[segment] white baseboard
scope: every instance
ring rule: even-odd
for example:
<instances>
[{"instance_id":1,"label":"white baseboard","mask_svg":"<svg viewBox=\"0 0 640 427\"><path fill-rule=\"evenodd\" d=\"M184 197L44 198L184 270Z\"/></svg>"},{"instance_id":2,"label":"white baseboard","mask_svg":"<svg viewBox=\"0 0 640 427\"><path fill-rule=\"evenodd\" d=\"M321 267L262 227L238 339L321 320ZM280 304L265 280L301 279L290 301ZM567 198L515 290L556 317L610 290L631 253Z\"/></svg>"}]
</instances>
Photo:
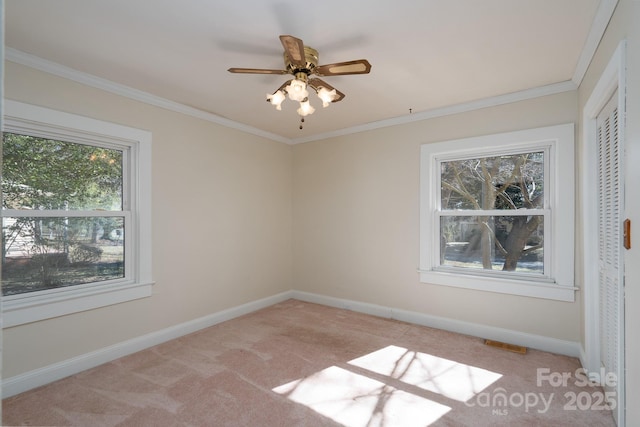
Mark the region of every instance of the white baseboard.
<instances>
[{"instance_id":1,"label":"white baseboard","mask_svg":"<svg viewBox=\"0 0 640 427\"><path fill-rule=\"evenodd\" d=\"M135 338L98 350L63 361L8 378L2 380L2 397L6 398L69 376L162 343L255 311L292 298L292 291L287 291L282 293L217 312L200 318Z\"/></svg>"},{"instance_id":2,"label":"white baseboard","mask_svg":"<svg viewBox=\"0 0 640 427\"><path fill-rule=\"evenodd\" d=\"M478 337L520 345L541 350L580 358L582 363L584 355L579 343L483 325L366 303L293 290L288 291L221 311L171 327L135 338L63 361L2 380L2 390L3 398L9 397L100 365L162 343L255 311L292 298L300 300L392 319Z\"/></svg>"},{"instance_id":3,"label":"white baseboard","mask_svg":"<svg viewBox=\"0 0 640 427\"><path fill-rule=\"evenodd\" d=\"M522 346L572 357L581 358L581 345L577 342L558 339L506 329L441 317L355 301L331 297L293 290L292 297L300 300L354 311L402 321L468 335Z\"/></svg>"},{"instance_id":4,"label":"white baseboard","mask_svg":"<svg viewBox=\"0 0 640 427\"><path fill-rule=\"evenodd\" d=\"M586 349L582 346L580 346L580 353L579 357L582 367L589 371L589 366L587 363Z\"/></svg>"}]
</instances>

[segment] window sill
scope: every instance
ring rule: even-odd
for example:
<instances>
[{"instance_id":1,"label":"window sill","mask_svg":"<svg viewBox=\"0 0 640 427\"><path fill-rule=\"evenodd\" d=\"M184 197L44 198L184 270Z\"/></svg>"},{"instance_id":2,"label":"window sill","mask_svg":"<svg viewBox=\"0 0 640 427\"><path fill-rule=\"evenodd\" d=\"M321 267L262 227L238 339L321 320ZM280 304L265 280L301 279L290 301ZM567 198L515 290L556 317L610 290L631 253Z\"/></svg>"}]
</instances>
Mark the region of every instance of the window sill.
<instances>
[{"instance_id":1,"label":"window sill","mask_svg":"<svg viewBox=\"0 0 640 427\"><path fill-rule=\"evenodd\" d=\"M120 303L151 296L153 283L115 283L85 286L81 285L67 288L61 288L48 291L4 297L2 302L3 328L7 328L56 317Z\"/></svg>"},{"instance_id":2,"label":"window sill","mask_svg":"<svg viewBox=\"0 0 640 427\"><path fill-rule=\"evenodd\" d=\"M575 292L579 289L575 287L560 285L556 283L542 280L538 281L530 280L516 280L509 278L490 277L486 276L466 274L462 274L451 272L419 269L420 282L469 289L522 296L547 299L570 302L575 302Z\"/></svg>"}]
</instances>

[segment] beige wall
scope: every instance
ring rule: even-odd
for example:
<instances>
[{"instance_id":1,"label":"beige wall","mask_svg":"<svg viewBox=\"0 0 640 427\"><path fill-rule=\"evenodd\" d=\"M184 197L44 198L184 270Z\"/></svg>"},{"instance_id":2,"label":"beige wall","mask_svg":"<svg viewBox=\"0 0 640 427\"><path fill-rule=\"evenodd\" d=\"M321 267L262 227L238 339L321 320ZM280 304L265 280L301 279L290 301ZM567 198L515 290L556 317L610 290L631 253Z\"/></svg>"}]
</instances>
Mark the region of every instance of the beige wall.
<instances>
[{"instance_id":1,"label":"beige wall","mask_svg":"<svg viewBox=\"0 0 640 427\"><path fill-rule=\"evenodd\" d=\"M143 104L9 62L6 66L6 98L150 130L153 134L153 274L157 283L150 298L7 329L4 338L4 374L6 378L260 298L291 289L371 303L573 341L579 340L580 305L422 284L418 280L419 146L423 143L576 121L577 93L566 93L482 110L291 147L186 116Z\"/></svg>"},{"instance_id":2,"label":"beige wall","mask_svg":"<svg viewBox=\"0 0 640 427\"><path fill-rule=\"evenodd\" d=\"M291 214L292 150L289 146L110 94L8 62L6 66L5 93L6 98L148 130L153 133L153 275L156 282L152 297L81 313L7 329L4 333L4 374L6 378L219 311L291 289Z\"/></svg>"},{"instance_id":3,"label":"beige wall","mask_svg":"<svg viewBox=\"0 0 640 427\"><path fill-rule=\"evenodd\" d=\"M420 283L417 270L419 259L419 180L420 144L572 122L577 122L577 92L568 92L512 104L319 141L294 146L293 198L294 202L294 284L298 290L385 306L571 341L580 341L580 302L570 303L454 288Z\"/></svg>"},{"instance_id":4,"label":"beige wall","mask_svg":"<svg viewBox=\"0 0 640 427\"><path fill-rule=\"evenodd\" d=\"M625 314L626 336L626 390L627 426L640 426L640 337L637 332L637 326L640 322L640 193L637 186L640 181L640 110L640 31L640 0L621 0L593 59L579 91L580 113L613 53L621 40L627 40L627 92L626 99L627 103L625 180L626 184L625 199L626 208L624 217L632 220L632 249L625 252L625 277L626 289Z\"/></svg>"}]
</instances>

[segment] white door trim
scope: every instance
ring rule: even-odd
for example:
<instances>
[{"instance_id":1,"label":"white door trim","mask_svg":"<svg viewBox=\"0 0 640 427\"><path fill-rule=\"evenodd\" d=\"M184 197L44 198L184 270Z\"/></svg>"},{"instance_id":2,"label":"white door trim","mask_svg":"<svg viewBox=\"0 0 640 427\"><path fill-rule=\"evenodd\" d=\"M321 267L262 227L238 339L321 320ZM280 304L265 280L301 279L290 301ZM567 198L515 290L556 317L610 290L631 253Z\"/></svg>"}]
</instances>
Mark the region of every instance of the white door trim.
<instances>
[{"instance_id":1,"label":"white door trim","mask_svg":"<svg viewBox=\"0 0 640 427\"><path fill-rule=\"evenodd\" d=\"M598 229L598 198L592 190L598 188L597 163L597 133L596 118L614 93L618 91L619 132L621 142L624 146L625 119L626 57L626 41L622 40L618 46L585 105L583 112L583 145L581 165L582 185L581 189L583 224L583 260L585 331L585 368L590 372L599 372L600 366L599 312L598 265L598 235L593 231ZM617 398L618 426L624 426L624 374L618 378L618 394ZM624 361L624 347L620 351L620 356ZM624 373L624 363L619 367ZM624 343L624 336L619 342Z\"/></svg>"}]
</instances>

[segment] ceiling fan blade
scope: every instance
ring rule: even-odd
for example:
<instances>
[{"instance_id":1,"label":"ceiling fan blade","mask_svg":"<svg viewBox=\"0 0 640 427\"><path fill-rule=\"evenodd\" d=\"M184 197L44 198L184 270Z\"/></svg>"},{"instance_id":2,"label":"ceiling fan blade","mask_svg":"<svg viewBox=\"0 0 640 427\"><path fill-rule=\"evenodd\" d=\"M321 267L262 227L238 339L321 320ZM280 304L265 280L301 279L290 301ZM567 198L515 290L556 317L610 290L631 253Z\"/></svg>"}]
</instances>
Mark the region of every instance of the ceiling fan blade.
<instances>
[{"instance_id":1,"label":"ceiling fan blade","mask_svg":"<svg viewBox=\"0 0 640 427\"><path fill-rule=\"evenodd\" d=\"M324 81L318 78L312 78L308 80L308 84L316 91L320 88L323 87L330 91L332 90L336 90L336 98L331 102L338 102L342 100L346 95L333 87Z\"/></svg>"},{"instance_id":2,"label":"ceiling fan blade","mask_svg":"<svg viewBox=\"0 0 640 427\"><path fill-rule=\"evenodd\" d=\"M292 36L288 35L281 35L280 38L281 42L290 61L294 65L298 67L303 68L306 66L306 62L304 50L304 45L302 40Z\"/></svg>"},{"instance_id":3,"label":"ceiling fan blade","mask_svg":"<svg viewBox=\"0 0 640 427\"><path fill-rule=\"evenodd\" d=\"M276 74L280 75L284 74L288 74L287 70L262 69L244 68L229 68L228 71L232 73L236 73L259 74Z\"/></svg>"},{"instance_id":4,"label":"ceiling fan blade","mask_svg":"<svg viewBox=\"0 0 640 427\"><path fill-rule=\"evenodd\" d=\"M274 93L278 91L280 91L284 90L284 88L290 84L292 80L288 80L282 84Z\"/></svg>"},{"instance_id":5,"label":"ceiling fan blade","mask_svg":"<svg viewBox=\"0 0 640 427\"><path fill-rule=\"evenodd\" d=\"M366 74L370 72L371 68L371 64L365 59L337 63L318 66L313 70L313 74L321 76L349 75L352 74Z\"/></svg>"}]
</instances>

